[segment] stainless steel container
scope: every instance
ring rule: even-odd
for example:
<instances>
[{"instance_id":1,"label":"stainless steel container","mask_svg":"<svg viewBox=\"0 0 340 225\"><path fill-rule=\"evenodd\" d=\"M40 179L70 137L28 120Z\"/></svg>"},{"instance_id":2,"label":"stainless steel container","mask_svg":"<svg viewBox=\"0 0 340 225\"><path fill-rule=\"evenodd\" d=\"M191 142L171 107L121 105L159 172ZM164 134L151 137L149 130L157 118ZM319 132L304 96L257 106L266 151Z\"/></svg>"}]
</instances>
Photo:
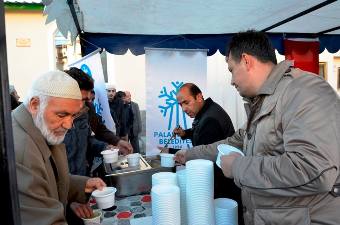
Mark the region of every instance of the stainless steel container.
<instances>
[{"instance_id":1,"label":"stainless steel container","mask_svg":"<svg viewBox=\"0 0 340 225\"><path fill-rule=\"evenodd\" d=\"M105 179L108 183L108 185L113 186L117 188L116 197L123 197L140 194L150 193L152 185L152 181L151 177L154 173L166 171L167 172L174 171L174 168L170 168L160 167L160 163L159 158L148 159L148 163L141 155L140 160L140 165L136 167L130 167L128 166L126 157L123 156L119 158L118 163L110 164L104 164L106 174Z\"/></svg>"}]
</instances>

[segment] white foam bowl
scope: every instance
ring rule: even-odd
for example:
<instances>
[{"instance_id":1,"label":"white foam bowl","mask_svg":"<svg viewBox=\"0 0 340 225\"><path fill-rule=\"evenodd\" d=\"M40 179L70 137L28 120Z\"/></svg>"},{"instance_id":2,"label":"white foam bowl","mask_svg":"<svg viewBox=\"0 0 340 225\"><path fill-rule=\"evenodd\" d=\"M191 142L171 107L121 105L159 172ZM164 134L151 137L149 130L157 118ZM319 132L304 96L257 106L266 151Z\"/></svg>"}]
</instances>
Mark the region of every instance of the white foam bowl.
<instances>
[{"instance_id":1,"label":"white foam bowl","mask_svg":"<svg viewBox=\"0 0 340 225\"><path fill-rule=\"evenodd\" d=\"M161 166L164 167L173 167L175 166L174 155L175 154L163 153L162 153L160 154L161 158Z\"/></svg>"},{"instance_id":2,"label":"white foam bowl","mask_svg":"<svg viewBox=\"0 0 340 225\"><path fill-rule=\"evenodd\" d=\"M135 154L131 154L127 155L127 159L129 167L134 167L139 166L140 162L140 154L138 153L133 153Z\"/></svg>"},{"instance_id":3,"label":"white foam bowl","mask_svg":"<svg viewBox=\"0 0 340 225\"><path fill-rule=\"evenodd\" d=\"M243 157L244 155L244 153L242 151L235 147L230 145L225 144L221 144L217 146L218 152L219 152L217 157L216 162L217 166L221 168L221 163L220 159L222 155L228 155L233 152L235 152L241 154Z\"/></svg>"},{"instance_id":4,"label":"white foam bowl","mask_svg":"<svg viewBox=\"0 0 340 225\"><path fill-rule=\"evenodd\" d=\"M101 190L96 190L92 192L92 196L96 199L96 201L98 208L103 209L109 208L113 206L115 202L115 194L117 190L115 187L105 187Z\"/></svg>"},{"instance_id":5,"label":"white foam bowl","mask_svg":"<svg viewBox=\"0 0 340 225\"><path fill-rule=\"evenodd\" d=\"M108 149L110 150L105 150L100 153L103 155L104 161L106 163L113 163L118 161L118 155L119 149Z\"/></svg>"}]
</instances>

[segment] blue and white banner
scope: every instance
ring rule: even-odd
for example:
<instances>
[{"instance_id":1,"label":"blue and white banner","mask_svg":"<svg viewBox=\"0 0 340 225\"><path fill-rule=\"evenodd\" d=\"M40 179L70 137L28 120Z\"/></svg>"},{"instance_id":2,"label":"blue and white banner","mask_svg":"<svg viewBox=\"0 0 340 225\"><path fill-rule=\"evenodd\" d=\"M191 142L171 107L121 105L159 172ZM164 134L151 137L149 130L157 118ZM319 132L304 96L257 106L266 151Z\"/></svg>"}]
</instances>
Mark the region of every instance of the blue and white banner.
<instances>
[{"instance_id":1,"label":"blue and white banner","mask_svg":"<svg viewBox=\"0 0 340 225\"><path fill-rule=\"evenodd\" d=\"M75 67L79 68L91 76L95 81L94 85L95 95L95 99L94 103L97 114L101 116L104 123L109 130L115 132L115 125L110 113L108 102L107 93L106 91L104 77L102 65L99 51L96 51L84 57L78 61L69 65L69 67Z\"/></svg>"},{"instance_id":2,"label":"blue and white banner","mask_svg":"<svg viewBox=\"0 0 340 225\"><path fill-rule=\"evenodd\" d=\"M170 139L174 128L179 125L184 129L192 128L192 119L183 112L176 99L176 95L180 87L185 83L189 82L194 83L205 93L206 89L207 69L207 50L193 50L163 49L145 48L146 62L146 149L146 155L155 155L159 153L157 146L165 146ZM190 140L182 140L178 137L169 142L168 147L181 149L186 148L190 148L192 145Z\"/></svg>"}]
</instances>

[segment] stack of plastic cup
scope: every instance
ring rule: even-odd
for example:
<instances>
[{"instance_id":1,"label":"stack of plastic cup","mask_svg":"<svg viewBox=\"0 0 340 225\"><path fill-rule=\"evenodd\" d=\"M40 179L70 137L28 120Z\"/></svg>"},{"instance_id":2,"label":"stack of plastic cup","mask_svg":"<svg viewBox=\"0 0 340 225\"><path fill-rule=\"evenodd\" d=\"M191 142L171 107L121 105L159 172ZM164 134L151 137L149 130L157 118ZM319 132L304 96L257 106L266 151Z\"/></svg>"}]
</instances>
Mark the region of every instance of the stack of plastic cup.
<instances>
[{"instance_id":1,"label":"stack of plastic cup","mask_svg":"<svg viewBox=\"0 0 340 225\"><path fill-rule=\"evenodd\" d=\"M160 172L152 175L152 186L158 185L161 184L178 185L177 182L177 177L176 173L168 172Z\"/></svg>"},{"instance_id":2,"label":"stack of plastic cup","mask_svg":"<svg viewBox=\"0 0 340 225\"><path fill-rule=\"evenodd\" d=\"M152 187L151 193L152 199L152 225L181 225L180 206L180 192L178 187L174 185L165 185L157 185Z\"/></svg>"},{"instance_id":3,"label":"stack of plastic cup","mask_svg":"<svg viewBox=\"0 0 340 225\"><path fill-rule=\"evenodd\" d=\"M187 206L186 199L186 170L185 168L186 167L182 168L176 172L177 175L178 185L180 189L180 199L181 217L181 225L187 225L187 214L186 210Z\"/></svg>"},{"instance_id":4,"label":"stack of plastic cup","mask_svg":"<svg viewBox=\"0 0 340 225\"><path fill-rule=\"evenodd\" d=\"M186 163L186 193L187 211L188 225L211 225L215 224L214 201L213 197L214 193L214 183L213 162L206 160L200 159L195 160L191 160Z\"/></svg>"},{"instance_id":5,"label":"stack of plastic cup","mask_svg":"<svg viewBox=\"0 0 340 225\"><path fill-rule=\"evenodd\" d=\"M237 202L231 199L225 198L219 198L214 200L215 206L215 213L216 225L237 225L238 223L238 206Z\"/></svg>"}]
</instances>

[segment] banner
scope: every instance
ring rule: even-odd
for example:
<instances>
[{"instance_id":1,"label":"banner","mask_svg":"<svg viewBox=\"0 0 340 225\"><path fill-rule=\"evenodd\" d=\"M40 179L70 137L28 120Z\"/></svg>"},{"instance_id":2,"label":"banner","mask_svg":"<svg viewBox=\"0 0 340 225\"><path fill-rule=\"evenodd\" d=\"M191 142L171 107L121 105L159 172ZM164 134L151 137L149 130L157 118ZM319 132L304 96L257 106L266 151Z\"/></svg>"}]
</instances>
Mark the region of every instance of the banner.
<instances>
[{"instance_id":1,"label":"banner","mask_svg":"<svg viewBox=\"0 0 340 225\"><path fill-rule=\"evenodd\" d=\"M75 67L79 68L85 72L93 78L95 82L94 81L95 98L94 105L97 113L101 116L104 123L109 130L115 132L115 125L110 113L105 85L103 70L99 51L96 51L84 57L78 61L69 65L69 67Z\"/></svg>"},{"instance_id":2,"label":"banner","mask_svg":"<svg viewBox=\"0 0 340 225\"><path fill-rule=\"evenodd\" d=\"M284 41L285 57L286 59L295 61L294 62L294 67L317 74L319 73L319 47L320 45L318 39L285 39Z\"/></svg>"},{"instance_id":3,"label":"banner","mask_svg":"<svg viewBox=\"0 0 340 225\"><path fill-rule=\"evenodd\" d=\"M186 148L190 148L192 145L190 140L183 140L178 137L171 140L172 132L175 127L179 125L184 129L192 128L192 119L183 112L176 99L176 95L179 89L183 84L188 82L195 83L201 90L204 94L206 92L207 62L207 50L189 50L167 49L157 49L145 48L146 66L146 155L155 155L160 153L156 146L164 146L169 142L168 147L180 149Z\"/></svg>"}]
</instances>

